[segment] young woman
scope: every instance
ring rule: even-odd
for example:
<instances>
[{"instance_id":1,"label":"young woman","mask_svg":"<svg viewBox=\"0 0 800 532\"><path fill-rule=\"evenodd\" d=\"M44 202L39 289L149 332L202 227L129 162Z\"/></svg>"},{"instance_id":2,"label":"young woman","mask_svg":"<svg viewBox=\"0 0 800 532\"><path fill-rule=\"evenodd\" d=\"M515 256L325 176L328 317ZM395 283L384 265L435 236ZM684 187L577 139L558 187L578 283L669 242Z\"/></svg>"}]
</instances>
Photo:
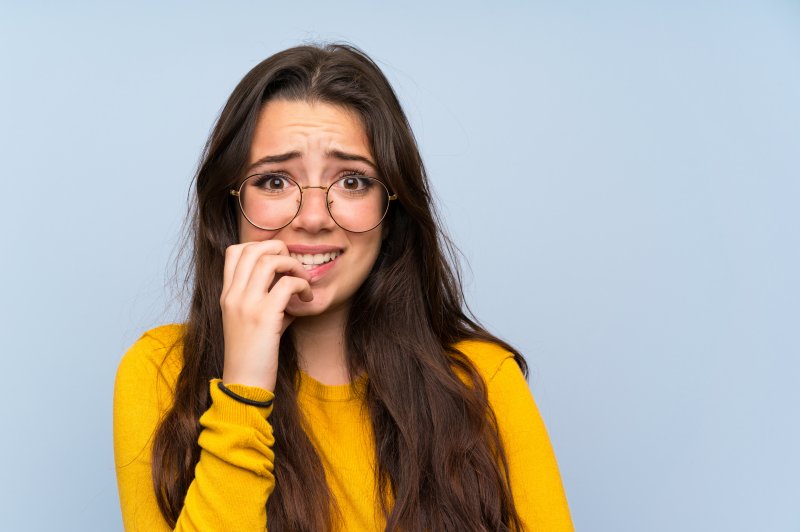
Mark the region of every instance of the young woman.
<instances>
[{"instance_id":1,"label":"young woman","mask_svg":"<svg viewBox=\"0 0 800 532\"><path fill-rule=\"evenodd\" d=\"M572 530L569 511L549 439L525 380L526 366L521 355L468 317L450 249L436 222L423 164L402 107L381 71L362 51L347 45L293 47L264 60L245 76L228 100L207 143L196 178L196 203L193 208L192 303L186 324L161 326L145 333L123 357L117 373L114 401L114 447L123 520L127 530L272 531L378 530L431 531Z\"/></svg>"}]
</instances>

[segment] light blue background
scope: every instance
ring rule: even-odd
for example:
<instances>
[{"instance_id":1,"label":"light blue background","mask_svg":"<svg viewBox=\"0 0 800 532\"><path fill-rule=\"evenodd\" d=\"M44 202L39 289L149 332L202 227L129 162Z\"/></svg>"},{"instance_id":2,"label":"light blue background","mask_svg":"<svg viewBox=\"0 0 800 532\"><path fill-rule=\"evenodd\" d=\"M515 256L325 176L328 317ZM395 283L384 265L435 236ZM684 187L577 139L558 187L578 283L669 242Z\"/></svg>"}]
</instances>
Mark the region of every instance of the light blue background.
<instances>
[{"instance_id":1,"label":"light blue background","mask_svg":"<svg viewBox=\"0 0 800 532\"><path fill-rule=\"evenodd\" d=\"M121 530L112 455L111 400L117 360L144 330L180 315L168 279L188 186L211 125L236 82L263 57L306 40L348 40L374 56L394 85L414 127L449 230L471 265L466 277L470 305L489 327L524 351L532 368L531 385L548 426L579 531L800 531L800 379L799 302L800 2L762 0L749 2L397 2L393 7L372 3L168 2L136 7L95 2L4 2L0 11L0 172L4 202L0 210L3 290L0 324L4 383L0 388L0 527L4 530Z\"/></svg>"}]
</instances>

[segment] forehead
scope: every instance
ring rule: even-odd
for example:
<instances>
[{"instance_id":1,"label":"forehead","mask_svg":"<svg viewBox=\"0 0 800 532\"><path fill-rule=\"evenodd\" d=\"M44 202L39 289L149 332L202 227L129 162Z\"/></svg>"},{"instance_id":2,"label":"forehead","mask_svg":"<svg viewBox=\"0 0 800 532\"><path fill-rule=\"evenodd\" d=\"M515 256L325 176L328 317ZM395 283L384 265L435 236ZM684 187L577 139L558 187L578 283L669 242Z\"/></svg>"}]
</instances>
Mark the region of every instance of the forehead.
<instances>
[{"instance_id":1,"label":"forehead","mask_svg":"<svg viewBox=\"0 0 800 532\"><path fill-rule=\"evenodd\" d=\"M365 157L370 155L369 145L360 117L353 111L343 107L321 102L310 103L303 101L271 100L261 109L251 144L250 163L254 162L265 155L294 151L310 156L332 150L337 150L356 153Z\"/></svg>"}]
</instances>

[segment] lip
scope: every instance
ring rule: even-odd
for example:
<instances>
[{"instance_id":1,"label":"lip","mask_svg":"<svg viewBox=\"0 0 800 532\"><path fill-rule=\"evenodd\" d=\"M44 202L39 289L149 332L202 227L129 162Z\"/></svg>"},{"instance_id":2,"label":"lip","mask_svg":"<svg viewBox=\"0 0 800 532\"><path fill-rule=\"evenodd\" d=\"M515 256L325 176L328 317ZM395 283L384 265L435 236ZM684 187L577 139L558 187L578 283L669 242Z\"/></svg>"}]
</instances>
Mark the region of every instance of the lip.
<instances>
[{"instance_id":1,"label":"lip","mask_svg":"<svg viewBox=\"0 0 800 532\"><path fill-rule=\"evenodd\" d=\"M306 271L310 276L309 283L315 283L325 275L339 260L344 253L344 248L332 245L319 245L287 244L287 248L290 254L297 254L308 255L323 254L333 252L337 252L337 258Z\"/></svg>"},{"instance_id":2,"label":"lip","mask_svg":"<svg viewBox=\"0 0 800 532\"><path fill-rule=\"evenodd\" d=\"M334 259L309 270L306 270L310 277L309 283L313 284L326 274L339 260L341 256L341 254Z\"/></svg>"}]
</instances>

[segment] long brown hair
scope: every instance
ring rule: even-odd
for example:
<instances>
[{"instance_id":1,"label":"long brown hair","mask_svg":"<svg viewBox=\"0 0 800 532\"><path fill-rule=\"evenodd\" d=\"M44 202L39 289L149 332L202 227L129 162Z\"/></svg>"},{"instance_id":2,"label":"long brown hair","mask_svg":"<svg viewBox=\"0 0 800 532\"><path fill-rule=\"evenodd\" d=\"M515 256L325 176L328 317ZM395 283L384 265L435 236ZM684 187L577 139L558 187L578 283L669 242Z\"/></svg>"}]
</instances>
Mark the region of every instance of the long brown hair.
<instances>
[{"instance_id":1,"label":"long brown hair","mask_svg":"<svg viewBox=\"0 0 800 532\"><path fill-rule=\"evenodd\" d=\"M347 44L297 46L273 55L248 72L230 96L205 147L196 176L196 198L187 220L192 246L187 283L192 286L191 304L182 343L184 364L177 381L173 405L158 428L153 447L153 481L161 514L174 527L199 460L199 418L209 407L208 380L221 376L224 356L220 298L225 248L238 242L238 213L227 191L243 179L256 122L263 105L271 99L329 103L354 110L361 120L381 175L398 198L384 222L387 234L372 272L355 295L345 331L350 375L364 369L368 376L364 400L371 416L378 465L376 483L388 530L521 530L521 522L512 499L507 461L482 378L465 355L452 346L462 339L482 339L496 343L513 353L524 374L528 374L524 359L512 347L487 332L469 313L464 301L454 248L442 231L433 207L425 170L409 123L392 88L377 65L359 49ZM268 529L317 532L334 528L337 514L321 461L303 428L304 420L296 398L295 380L299 367L290 327L281 339L276 394L281 397L271 415L275 438L275 489L267 503Z\"/></svg>"}]
</instances>

